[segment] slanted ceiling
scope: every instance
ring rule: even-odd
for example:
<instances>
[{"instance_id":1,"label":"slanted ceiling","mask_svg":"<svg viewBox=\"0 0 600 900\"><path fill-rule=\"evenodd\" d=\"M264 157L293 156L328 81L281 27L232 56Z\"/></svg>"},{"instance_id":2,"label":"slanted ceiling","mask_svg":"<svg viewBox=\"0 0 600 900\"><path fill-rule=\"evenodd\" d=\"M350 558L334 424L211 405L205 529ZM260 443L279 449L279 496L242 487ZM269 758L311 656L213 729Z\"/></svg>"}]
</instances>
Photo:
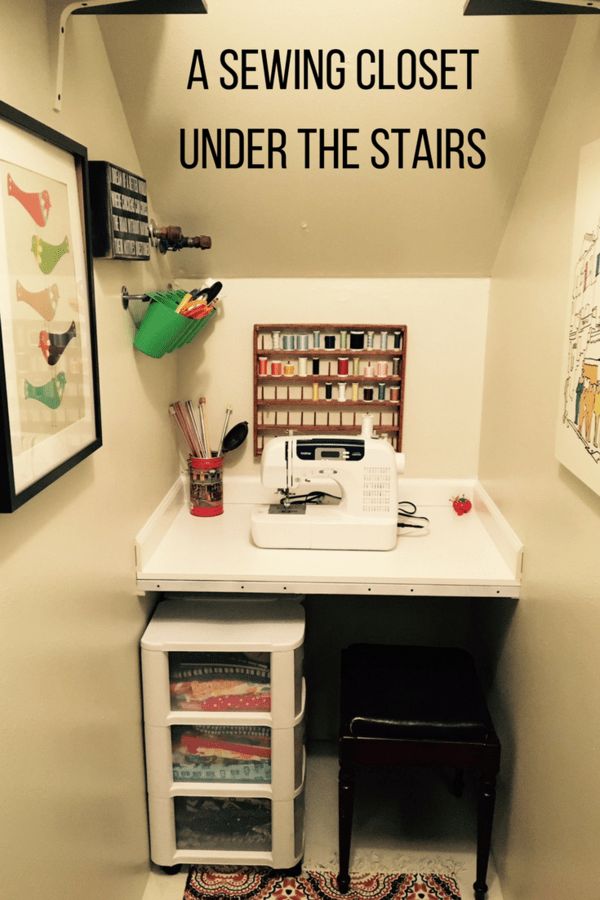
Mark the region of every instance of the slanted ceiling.
<instances>
[{"instance_id":1,"label":"slanted ceiling","mask_svg":"<svg viewBox=\"0 0 600 900\"><path fill-rule=\"evenodd\" d=\"M251 0L211 0L207 16L104 16L99 19L113 70L160 225L178 224L189 234L211 234L214 248L208 251L185 250L172 256L176 274L252 277L464 275L488 275L566 49L574 19L553 16L529 18L463 17L461 0L425 0L412 4L383 0L351 4L344 0ZM219 85L221 50L228 49L341 49L345 55L347 84L342 90L223 90ZM399 169L395 161L380 171L370 165L369 135L375 128L426 128L434 136L438 128L484 129L487 163L483 169L431 170L425 167ZM359 90L352 61L361 48L384 51L386 84L394 81L396 56L401 49L475 49L472 90ZM288 169L184 169L180 164L180 129L208 128L281 128L288 134ZM304 169L297 128L360 128L359 170ZM209 86L186 89L194 49L203 50Z\"/></svg>"}]
</instances>

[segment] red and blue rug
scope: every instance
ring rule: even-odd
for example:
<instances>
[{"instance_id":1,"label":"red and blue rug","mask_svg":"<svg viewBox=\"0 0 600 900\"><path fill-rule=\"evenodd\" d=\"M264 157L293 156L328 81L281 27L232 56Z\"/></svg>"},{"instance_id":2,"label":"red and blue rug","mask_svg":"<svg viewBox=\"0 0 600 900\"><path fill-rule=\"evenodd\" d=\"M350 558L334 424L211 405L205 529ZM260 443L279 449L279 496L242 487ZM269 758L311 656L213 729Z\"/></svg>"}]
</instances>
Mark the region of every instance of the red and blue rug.
<instances>
[{"instance_id":1,"label":"red and blue rug","mask_svg":"<svg viewBox=\"0 0 600 900\"><path fill-rule=\"evenodd\" d=\"M328 871L306 871L295 878L280 872L250 868L222 868L191 865L183 900L343 900L438 900L461 900L459 886L453 877L445 874L385 873L352 873L350 889L347 894L341 895L336 886L335 873Z\"/></svg>"}]
</instances>

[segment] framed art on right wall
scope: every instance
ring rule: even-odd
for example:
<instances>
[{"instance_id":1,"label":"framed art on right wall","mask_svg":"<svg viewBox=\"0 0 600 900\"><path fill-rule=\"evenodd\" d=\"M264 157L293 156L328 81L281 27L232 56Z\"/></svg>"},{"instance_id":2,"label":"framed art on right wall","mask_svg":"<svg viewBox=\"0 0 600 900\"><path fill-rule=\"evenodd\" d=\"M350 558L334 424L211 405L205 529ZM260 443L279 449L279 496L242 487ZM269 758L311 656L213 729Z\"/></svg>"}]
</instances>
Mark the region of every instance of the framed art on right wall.
<instances>
[{"instance_id":1,"label":"framed art on right wall","mask_svg":"<svg viewBox=\"0 0 600 900\"><path fill-rule=\"evenodd\" d=\"M566 326L566 341L561 382L560 410L556 441L556 454L559 461L596 492L600 494L600 139L583 147L581 151L575 213L569 302Z\"/></svg>"}]
</instances>

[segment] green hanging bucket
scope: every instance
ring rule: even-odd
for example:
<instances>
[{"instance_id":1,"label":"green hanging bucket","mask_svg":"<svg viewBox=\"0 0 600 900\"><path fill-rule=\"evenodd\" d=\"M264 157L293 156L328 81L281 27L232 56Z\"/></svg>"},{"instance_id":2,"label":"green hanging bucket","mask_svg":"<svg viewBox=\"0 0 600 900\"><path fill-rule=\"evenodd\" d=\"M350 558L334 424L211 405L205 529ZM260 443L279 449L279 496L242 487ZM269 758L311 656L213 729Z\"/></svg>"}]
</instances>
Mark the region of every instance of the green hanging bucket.
<instances>
[{"instance_id":1,"label":"green hanging bucket","mask_svg":"<svg viewBox=\"0 0 600 900\"><path fill-rule=\"evenodd\" d=\"M215 314L215 309L201 319L192 319L174 312L187 291L181 290L167 292L154 292L147 295L152 299L149 308L137 331L134 341L134 347L149 356L157 358L190 342Z\"/></svg>"}]
</instances>

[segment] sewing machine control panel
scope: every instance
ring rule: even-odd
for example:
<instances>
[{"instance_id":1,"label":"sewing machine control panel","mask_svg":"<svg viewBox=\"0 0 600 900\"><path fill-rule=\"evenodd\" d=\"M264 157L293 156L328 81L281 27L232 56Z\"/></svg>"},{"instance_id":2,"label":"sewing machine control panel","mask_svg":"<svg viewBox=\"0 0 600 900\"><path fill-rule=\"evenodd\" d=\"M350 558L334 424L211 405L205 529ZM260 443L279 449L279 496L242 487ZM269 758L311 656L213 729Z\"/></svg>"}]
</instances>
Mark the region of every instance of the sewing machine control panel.
<instances>
[{"instance_id":1,"label":"sewing machine control panel","mask_svg":"<svg viewBox=\"0 0 600 900\"><path fill-rule=\"evenodd\" d=\"M359 461L363 459L365 454L364 440L349 439L341 441L337 439L319 438L302 440L298 439L296 443L296 452L299 459L306 460L336 460Z\"/></svg>"}]
</instances>

